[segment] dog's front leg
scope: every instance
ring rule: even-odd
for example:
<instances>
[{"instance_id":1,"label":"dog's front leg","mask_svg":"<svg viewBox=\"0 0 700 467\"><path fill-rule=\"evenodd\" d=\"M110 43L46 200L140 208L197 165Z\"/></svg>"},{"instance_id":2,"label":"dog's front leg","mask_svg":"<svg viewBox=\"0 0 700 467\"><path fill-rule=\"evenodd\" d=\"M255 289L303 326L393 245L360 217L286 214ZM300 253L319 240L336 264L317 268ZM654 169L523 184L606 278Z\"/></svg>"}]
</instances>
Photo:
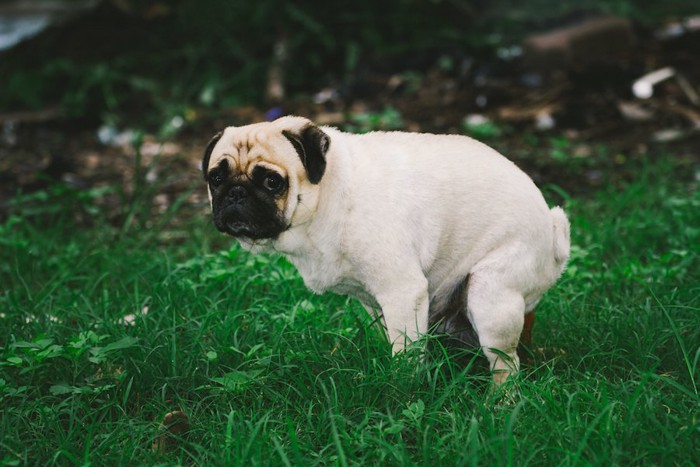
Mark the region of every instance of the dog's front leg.
<instances>
[{"instance_id":1,"label":"dog's front leg","mask_svg":"<svg viewBox=\"0 0 700 467\"><path fill-rule=\"evenodd\" d=\"M377 295L377 301L381 308L388 338L392 346L392 353L395 354L401 351L411 342L415 341L428 330L429 295L427 285L427 280L423 279L418 286L417 282L413 287L392 288L389 292Z\"/></svg>"}]
</instances>

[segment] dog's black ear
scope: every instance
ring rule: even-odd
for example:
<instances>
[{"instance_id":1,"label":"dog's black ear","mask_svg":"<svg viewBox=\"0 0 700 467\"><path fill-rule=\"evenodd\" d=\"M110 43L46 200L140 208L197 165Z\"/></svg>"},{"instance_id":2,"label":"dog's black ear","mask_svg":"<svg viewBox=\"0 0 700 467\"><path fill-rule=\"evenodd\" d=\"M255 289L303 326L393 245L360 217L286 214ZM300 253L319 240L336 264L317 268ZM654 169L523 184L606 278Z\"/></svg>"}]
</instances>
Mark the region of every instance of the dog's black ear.
<instances>
[{"instance_id":1,"label":"dog's black ear","mask_svg":"<svg viewBox=\"0 0 700 467\"><path fill-rule=\"evenodd\" d=\"M202 163L202 170L205 180L207 176L207 169L209 165L210 156L217 142L219 141L223 134L223 132L218 132L209 142L206 147L204 153Z\"/></svg>"},{"instance_id":2,"label":"dog's black ear","mask_svg":"<svg viewBox=\"0 0 700 467\"><path fill-rule=\"evenodd\" d=\"M330 137L319 128L313 124L309 124L301 129L298 134L287 130L282 131L283 135L291 142L299 156L306 170L309 181L313 184L319 183L325 171L326 165L326 154L329 148L331 142Z\"/></svg>"}]
</instances>

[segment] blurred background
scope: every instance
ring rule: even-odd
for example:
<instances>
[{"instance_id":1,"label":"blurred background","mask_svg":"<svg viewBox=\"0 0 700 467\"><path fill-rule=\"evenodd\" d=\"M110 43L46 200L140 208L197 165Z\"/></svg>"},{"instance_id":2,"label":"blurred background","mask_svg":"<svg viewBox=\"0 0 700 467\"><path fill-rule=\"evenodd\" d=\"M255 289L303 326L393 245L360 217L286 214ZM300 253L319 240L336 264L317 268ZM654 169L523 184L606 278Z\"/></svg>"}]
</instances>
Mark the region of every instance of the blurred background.
<instances>
[{"instance_id":1,"label":"blurred background","mask_svg":"<svg viewBox=\"0 0 700 467\"><path fill-rule=\"evenodd\" d=\"M326 465L458 465L700 465L698 402L700 371L700 0L0 0L0 465L270 465ZM502 399L468 349L446 349L429 337L427 358L411 351L393 359L376 319L355 301L334 294L312 295L289 262L272 255L249 255L213 227L200 161L207 142L221 128L271 119L293 113L349 131L398 130L466 134L495 147L531 175L551 204L563 204L572 223L572 250L566 273L538 307L533 346L523 358L523 376Z\"/></svg>"},{"instance_id":2,"label":"blurred background","mask_svg":"<svg viewBox=\"0 0 700 467\"><path fill-rule=\"evenodd\" d=\"M198 165L204 145L217 130L294 113L350 131L397 130L471 134L502 151L541 183L555 184L565 193L574 195L633 178L640 159L662 153L678 159L682 177L699 178L700 116L700 4L695 0L568 0L433 0L235 1L213 0L11 0L0 3L0 203L3 218L13 207L12 198L56 185L81 192L119 184L127 195L140 187L155 186L148 194L153 209L167 210L179 199L195 206L206 201ZM105 194L99 201L106 211L119 203Z\"/></svg>"}]
</instances>

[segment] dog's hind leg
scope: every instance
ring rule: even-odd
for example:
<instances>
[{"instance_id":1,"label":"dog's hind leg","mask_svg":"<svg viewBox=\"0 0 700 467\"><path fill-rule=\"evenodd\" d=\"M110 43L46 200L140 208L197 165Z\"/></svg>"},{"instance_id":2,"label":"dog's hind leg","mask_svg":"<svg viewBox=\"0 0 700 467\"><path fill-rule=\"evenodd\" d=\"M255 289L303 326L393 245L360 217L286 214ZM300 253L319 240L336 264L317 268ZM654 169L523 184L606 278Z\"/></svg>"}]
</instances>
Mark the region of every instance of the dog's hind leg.
<instances>
[{"instance_id":1,"label":"dog's hind leg","mask_svg":"<svg viewBox=\"0 0 700 467\"><path fill-rule=\"evenodd\" d=\"M493 375L493 379L496 385L503 384L511 374L517 373L519 366L519 358L517 352L517 347L524 325L525 302L521 293L504 284L503 277L497 272L485 268L472 274L469 281L467 296L467 315L474 327L478 336L480 344L489 362Z\"/></svg>"}]
</instances>

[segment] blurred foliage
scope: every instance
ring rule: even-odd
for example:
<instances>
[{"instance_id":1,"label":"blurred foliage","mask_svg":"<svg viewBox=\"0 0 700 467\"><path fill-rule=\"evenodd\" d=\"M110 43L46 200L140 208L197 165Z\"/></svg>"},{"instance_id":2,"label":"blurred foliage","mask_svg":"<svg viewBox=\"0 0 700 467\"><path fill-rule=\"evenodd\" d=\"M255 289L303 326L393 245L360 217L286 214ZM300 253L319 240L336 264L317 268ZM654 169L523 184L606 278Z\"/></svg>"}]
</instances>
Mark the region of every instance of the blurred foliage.
<instances>
[{"instance_id":1,"label":"blurred foliage","mask_svg":"<svg viewBox=\"0 0 700 467\"><path fill-rule=\"evenodd\" d=\"M196 117L192 109L226 108L246 103L260 103L264 99L267 76L273 60L284 61L284 81L288 94L313 91L329 83L347 82L361 66L383 67L392 71L410 70L446 54L486 54L491 48L517 41L528 32L558 25L562 18L601 13L619 14L648 23L698 10L693 0L657 2L649 0L586 0L576 1L534 0L525 3L512 0L386 0L381 2L362 0L307 0L299 3L280 0L237 1L213 0L202 2L195 0L122 0L101 3L88 20L77 20L74 27L63 26L1 55L0 74L3 78L0 106L3 110L35 109L58 104L71 116L114 123L127 115L149 125L161 125L175 116Z\"/></svg>"},{"instance_id":2,"label":"blurred foliage","mask_svg":"<svg viewBox=\"0 0 700 467\"><path fill-rule=\"evenodd\" d=\"M398 130L402 129L404 125L402 117L399 111L392 107L387 107L378 112L360 112L354 113L350 116L350 120L347 124L343 126L343 130L356 133L365 133L373 131L385 131Z\"/></svg>"},{"instance_id":3,"label":"blurred foliage","mask_svg":"<svg viewBox=\"0 0 700 467\"><path fill-rule=\"evenodd\" d=\"M655 0L530 0L526 2L515 0L494 0L484 3L479 15L474 41L480 37L487 43L498 45L503 41L507 42L516 41L535 30L539 30L560 26L562 22L570 21L581 17L597 15L615 15L628 18L646 27L657 26L661 22L700 13L700 8L695 0L670 0L662 2Z\"/></svg>"}]
</instances>

